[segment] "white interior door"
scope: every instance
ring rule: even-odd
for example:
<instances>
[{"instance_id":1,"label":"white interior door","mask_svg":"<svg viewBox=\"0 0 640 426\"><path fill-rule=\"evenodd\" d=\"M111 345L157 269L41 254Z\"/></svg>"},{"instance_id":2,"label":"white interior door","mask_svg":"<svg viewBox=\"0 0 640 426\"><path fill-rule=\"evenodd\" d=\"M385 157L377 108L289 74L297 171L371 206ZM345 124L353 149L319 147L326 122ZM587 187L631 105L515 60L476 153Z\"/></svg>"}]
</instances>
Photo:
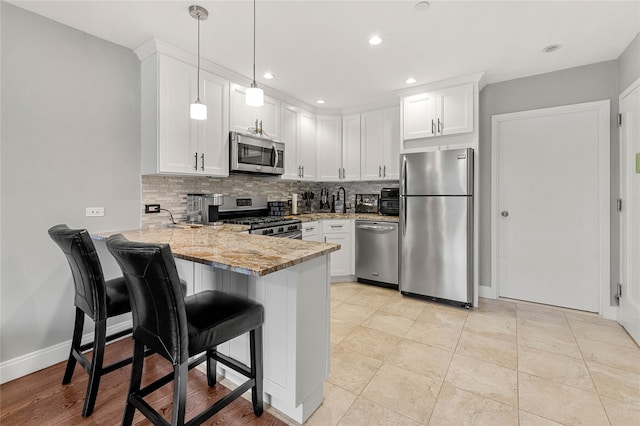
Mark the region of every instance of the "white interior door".
<instances>
[{"instance_id":1,"label":"white interior door","mask_svg":"<svg viewBox=\"0 0 640 426\"><path fill-rule=\"evenodd\" d=\"M627 90L620 97L620 112L622 116L622 122L620 142L620 191L623 202L621 216L621 275L622 289L618 314L618 321L640 345L640 172L639 168L640 144L640 78Z\"/></svg>"},{"instance_id":2,"label":"white interior door","mask_svg":"<svg viewBox=\"0 0 640 426\"><path fill-rule=\"evenodd\" d=\"M601 293L609 288L609 101L597 102L493 116L493 170L494 278L497 282L499 296L595 312L600 312Z\"/></svg>"}]
</instances>

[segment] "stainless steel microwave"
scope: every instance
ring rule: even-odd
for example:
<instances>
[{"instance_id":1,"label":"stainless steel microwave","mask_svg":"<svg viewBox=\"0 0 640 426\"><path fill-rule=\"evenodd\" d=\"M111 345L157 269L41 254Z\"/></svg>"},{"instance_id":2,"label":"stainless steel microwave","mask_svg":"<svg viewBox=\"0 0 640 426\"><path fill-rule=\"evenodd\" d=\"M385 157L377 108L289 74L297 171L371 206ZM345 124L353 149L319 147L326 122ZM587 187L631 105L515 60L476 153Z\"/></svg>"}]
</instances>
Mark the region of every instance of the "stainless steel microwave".
<instances>
[{"instance_id":1,"label":"stainless steel microwave","mask_svg":"<svg viewBox=\"0 0 640 426\"><path fill-rule=\"evenodd\" d=\"M230 172L236 172L255 173L279 175L284 174L284 143L260 137L256 135L246 134L235 132L230 132Z\"/></svg>"}]
</instances>

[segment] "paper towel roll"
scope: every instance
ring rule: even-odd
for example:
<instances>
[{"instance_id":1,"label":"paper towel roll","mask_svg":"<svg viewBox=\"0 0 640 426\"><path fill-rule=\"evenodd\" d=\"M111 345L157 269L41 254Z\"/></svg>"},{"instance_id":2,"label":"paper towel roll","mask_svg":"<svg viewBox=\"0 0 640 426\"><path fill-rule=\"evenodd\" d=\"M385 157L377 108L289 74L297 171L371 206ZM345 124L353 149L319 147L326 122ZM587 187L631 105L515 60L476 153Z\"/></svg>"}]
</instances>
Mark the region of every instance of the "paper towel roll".
<instances>
[{"instance_id":1,"label":"paper towel roll","mask_svg":"<svg viewBox=\"0 0 640 426\"><path fill-rule=\"evenodd\" d=\"M298 195L296 194L292 194L291 205L291 214L297 214L297 201Z\"/></svg>"}]
</instances>

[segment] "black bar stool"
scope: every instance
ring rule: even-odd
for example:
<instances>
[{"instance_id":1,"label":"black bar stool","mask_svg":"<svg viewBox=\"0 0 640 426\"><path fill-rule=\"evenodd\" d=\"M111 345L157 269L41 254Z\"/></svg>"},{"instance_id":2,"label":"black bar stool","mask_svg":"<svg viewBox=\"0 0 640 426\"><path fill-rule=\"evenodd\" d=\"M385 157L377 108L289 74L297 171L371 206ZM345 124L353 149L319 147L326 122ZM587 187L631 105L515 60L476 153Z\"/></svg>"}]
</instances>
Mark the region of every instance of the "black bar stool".
<instances>
[{"instance_id":1,"label":"black bar stool","mask_svg":"<svg viewBox=\"0 0 640 426\"><path fill-rule=\"evenodd\" d=\"M262 305L249 300L217 291L204 291L184 298L180 296L179 279L171 249L167 244L149 244L129 241L121 235L113 235L107 241L107 247L119 264L127 283L132 303L134 350L131 383L122 425L132 425L135 409L140 410L154 425L169 425L167 421L145 401L145 397L173 380L173 404L171 425L184 425L187 390L187 371L207 360L208 385L213 387L216 382L216 362L220 362L247 377L247 381L190 420L187 425L198 425L222 409L251 387L254 414L259 417L263 411L262 388L262 325L264 321L264 310ZM141 389L145 344L171 363L174 371ZM231 358L218 353L216 347L220 344L249 331L251 368ZM203 354L189 363L189 357Z\"/></svg>"},{"instance_id":2,"label":"black bar stool","mask_svg":"<svg viewBox=\"0 0 640 426\"><path fill-rule=\"evenodd\" d=\"M70 353L62 383L67 385L71 381L77 361L88 374L89 378L82 413L83 418L92 415L98 391L101 376L133 362L131 357L103 367L104 352L106 343L132 333L132 329L125 330L106 336L107 318L130 312L131 310L125 279L121 277L105 281L99 259L93 243L86 229L71 229L66 225L62 224L51 227L48 232L53 241L62 249L70 266L75 287L75 296L74 303L76 307L75 322ZM94 321L95 329L94 341L83 345L81 343L85 314ZM82 353L93 347L92 362Z\"/></svg>"}]
</instances>

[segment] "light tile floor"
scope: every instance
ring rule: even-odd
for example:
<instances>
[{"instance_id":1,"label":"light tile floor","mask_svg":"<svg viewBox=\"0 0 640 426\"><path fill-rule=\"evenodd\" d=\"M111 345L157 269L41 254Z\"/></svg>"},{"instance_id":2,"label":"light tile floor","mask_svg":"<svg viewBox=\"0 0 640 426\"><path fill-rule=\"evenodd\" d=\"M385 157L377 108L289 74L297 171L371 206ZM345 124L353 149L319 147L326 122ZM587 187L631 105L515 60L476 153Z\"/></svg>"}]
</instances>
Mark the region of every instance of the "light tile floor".
<instances>
[{"instance_id":1,"label":"light tile floor","mask_svg":"<svg viewBox=\"0 0 640 426\"><path fill-rule=\"evenodd\" d=\"M314 425L451 425L462 424L485 425L640 425L640 349L616 322L602 319L596 315L541 305L500 300L481 299L479 308L470 310L404 297L397 291L356 283L333 283L331 290L331 373L325 384L325 401L305 424Z\"/></svg>"}]
</instances>

